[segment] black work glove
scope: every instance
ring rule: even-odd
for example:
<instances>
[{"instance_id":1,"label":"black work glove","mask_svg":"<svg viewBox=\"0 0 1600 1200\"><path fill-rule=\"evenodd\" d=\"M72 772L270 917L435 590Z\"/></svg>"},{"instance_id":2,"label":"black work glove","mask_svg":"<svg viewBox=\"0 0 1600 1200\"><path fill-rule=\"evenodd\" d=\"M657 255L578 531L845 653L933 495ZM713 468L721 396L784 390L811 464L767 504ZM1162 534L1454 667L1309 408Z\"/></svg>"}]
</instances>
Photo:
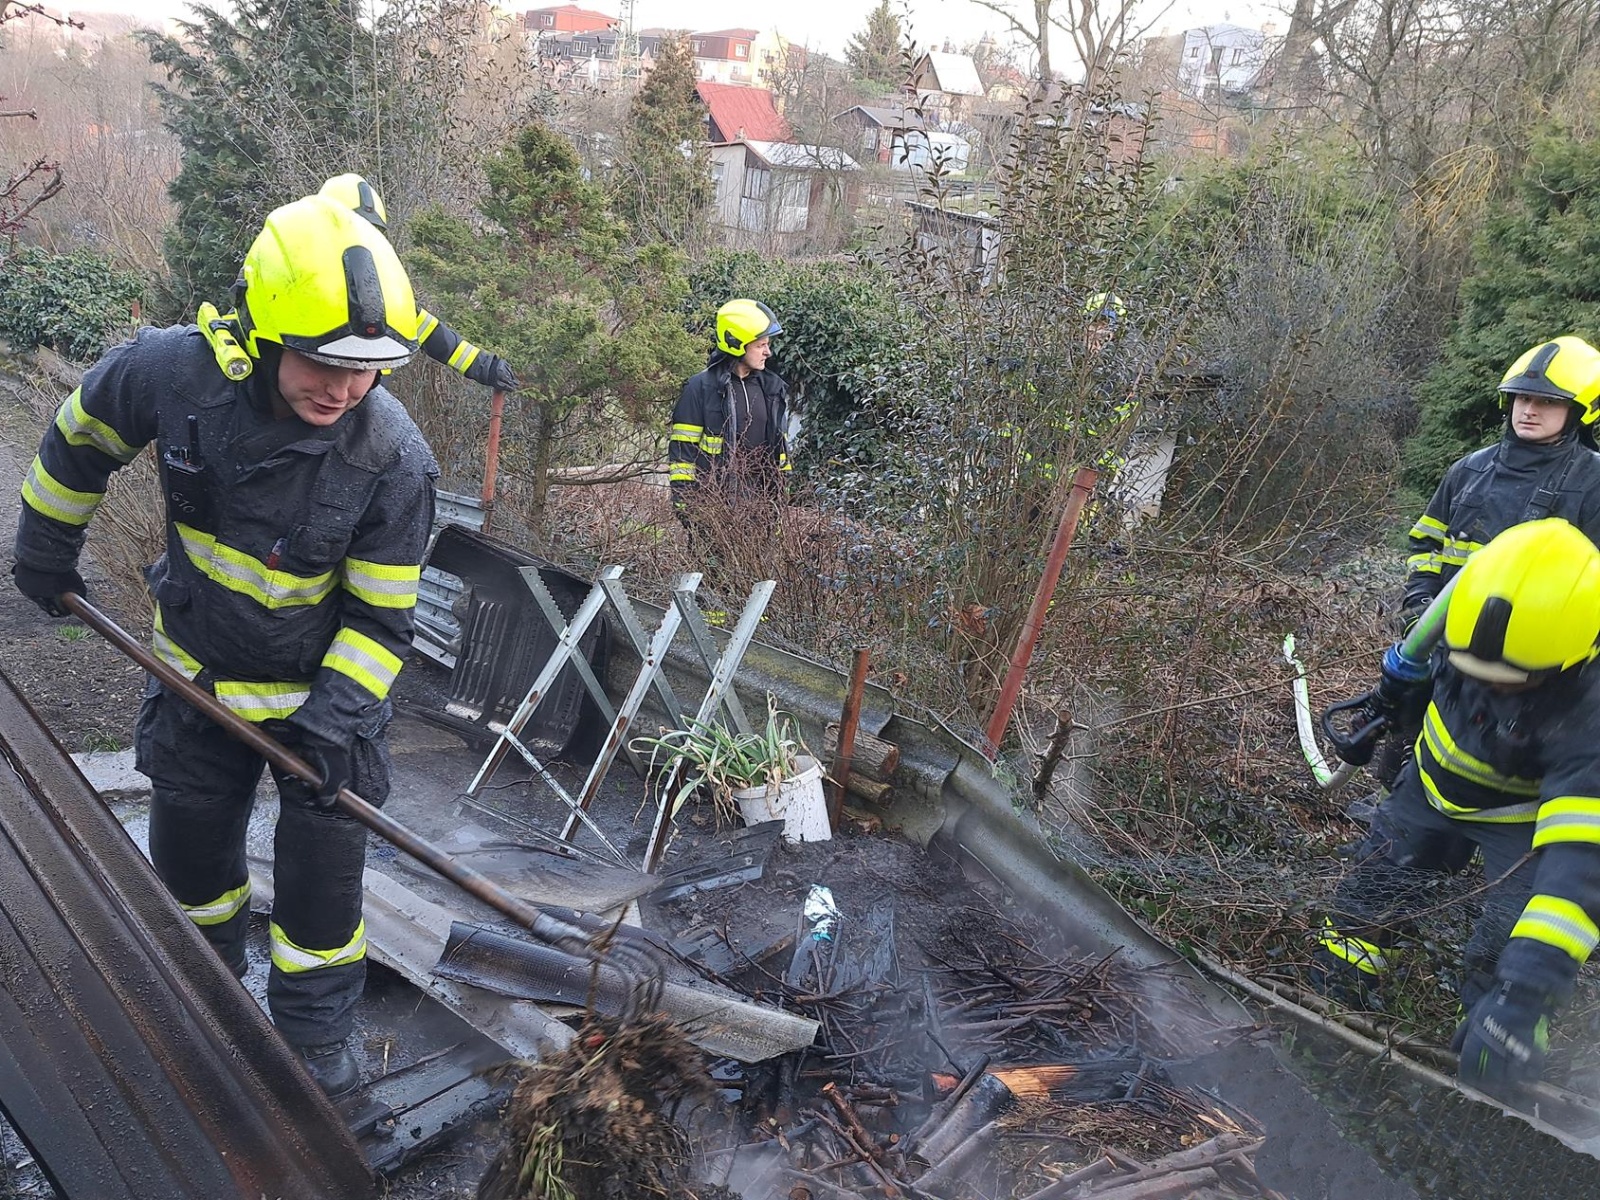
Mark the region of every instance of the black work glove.
<instances>
[{"instance_id":1,"label":"black work glove","mask_svg":"<svg viewBox=\"0 0 1600 1200\"><path fill-rule=\"evenodd\" d=\"M60 597L70 591L88 599L88 589L81 576L75 569L52 571L35 570L19 562L12 567L13 578L19 591L38 605L49 616L57 618L69 616L69 612L60 602Z\"/></svg>"},{"instance_id":2,"label":"black work glove","mask_svg":"<svg viewBox=\"0 0 1600 1200\"><path fill-rule=\"evenodd\" d=\"M473 381L494 390L507 391L515 391L520 385L518 377L507 361L495 355L482 353L465 372Z\"/></svg>"},{"instance_id":3,"label":"black work glove","mask_svg":"<svg viewBox=\"0 0 1600 1200\"><path fill-rule=\"evenodd\" d=\"M1555 1006L1549 994L1539 989L1503 981L1477 1001L1458 1030L1452 1046L1459 1046L1460 1058L1458 1076L1462 1082L1489 1093L1502 1092L1519 1084L1536 1082L1541 1076L1549 1045L1549 1025Z\"/></svg>"},{"instance_id":4,"label":"black work glove","mask_svg":"<svg viewBox=\"0 0 1600 1200\"><path fill-rule=\"evenodd\" d=\"M323 778L320 788L295 777L285 777L280 786L280 793L284 799L306 803L323 808L335 807L339 790L350 785L351 759L349 744L334 742L305 730L288 720L263 721L263 730L305 761Z\"/></svg>"}]
</instances>

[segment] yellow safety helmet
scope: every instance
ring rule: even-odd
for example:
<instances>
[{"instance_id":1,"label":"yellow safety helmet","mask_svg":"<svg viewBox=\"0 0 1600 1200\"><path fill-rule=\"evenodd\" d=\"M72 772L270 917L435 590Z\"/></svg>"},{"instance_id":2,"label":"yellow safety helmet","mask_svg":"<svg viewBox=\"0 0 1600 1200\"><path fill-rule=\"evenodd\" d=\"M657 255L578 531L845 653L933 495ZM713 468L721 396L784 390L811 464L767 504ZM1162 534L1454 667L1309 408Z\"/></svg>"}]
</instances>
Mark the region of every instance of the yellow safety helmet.
<instances>
[{"instance_id":1,"label":"yellow safety helmet","mask_svg":"<svg viewBox=\"0 0 1600 1200\"><path fill-rule=\"evenodd\" d=\"M1114 292L1100 292L1091 296L1084 304L1084 316L1089 319L1103 319L1115 326L1126 314L1126 305Z\"/></svg>"},{"instance_id":2,"label":"yellow safety helmet","mask_svg":"<svg viewBox=\"0 0 1600 1200\"><path fill-rule=\"evenodd\" d=\"M305 198L272 211L247 254L240 279L238 313L248 352L259 359L261 341L277 343L321 363L360 370L397 368L409 360L417 349L417 306L407 274L385 237L346 206L320 195Z\"/></svg>"},{"instance_id":3,"label":"yellow safety helmet","mask_svg":"<svg viewBox=\"0 0 1600 1200\"><path fill-rule=\"evenodd\" d=\"M323 184L318 193L346 206L380 230L386 230L386 211L381 197L377 191L363 176L353 173L347 173L330 178Z\"/></svg>"},{"instance_id":4,"label":"yellow safety helmet","mask_svg":"<svg viewBox=\"0 0 1600 1200\"><path fill-rule=\"evenodd\" d=\"M1593 424L1600 416L1600 352L1581 338L1569 335L1555 338L1532 348L1519 357L1506 373L1499 387L1502 409L1508 404L1508 397L1527 395L1568 401L1578 406L1582 424Z\"/></svg>"},{"instance_id":5,"label":"yellow safety helmet","mask_svg":"<svg viewBox=\"0 0 1600 1200\"><path fill-rule=\"evenodd\" d=\"M767 305L750 299L734 299L724 304L716 313L716 342L718 348L734 356L742 356L750 344L764 336L773 336L783 333L781 324Z\"/></svg>"},{"instance_id":6,"label":"yellow safety helmet","mask_svg":"<svg viewBox=\"0 0 1600 1200\"><path fill-rule=\"evenodd\" d=\"M1563 519L1549 518L1512 526L1470 557L1460 573L1448 603L1445 638L1450 663L1464 673L1489 682L1523 683L1586 663L1596 656L1600 632L1600 550L1579 530Z\"/></svg>"}]
</instances>

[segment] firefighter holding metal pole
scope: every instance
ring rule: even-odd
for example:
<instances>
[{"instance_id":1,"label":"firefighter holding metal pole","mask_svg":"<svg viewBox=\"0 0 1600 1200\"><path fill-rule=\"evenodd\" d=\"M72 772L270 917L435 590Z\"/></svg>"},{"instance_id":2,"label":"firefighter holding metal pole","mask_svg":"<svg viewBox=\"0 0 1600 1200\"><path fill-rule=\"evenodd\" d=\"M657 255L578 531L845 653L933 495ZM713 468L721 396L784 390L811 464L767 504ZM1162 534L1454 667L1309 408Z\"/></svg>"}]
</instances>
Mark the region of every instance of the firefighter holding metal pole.
<instances>
[{"instance_id":1,"label":"firefighter holding metal pole","mask_svg":"<svg viewBox=\"0 0 1600 1200\"><path fill-rule=\"evenodd\" d=\"M419 574L433 515L436 466L422 435L378 378L415 355L418 311L405 271L383 235L345 206L318 195L281 207L269 216L244 261L236 317L140 333L93 365L46 432L23 487L14 579L49 615L64 615L63 594L86 592L76 562L110 475L154 442L166 508L166 551L145 574L155 602L154 655L310 762L324 782L316 789L273 767L282 800L275 836L275 899L270 926L269 1009L279 1030L329 1095L343 1095L359 1085L359 1068L347 1043L365 976L366 941L361 909L366 829L334 803L341 785L380 805L389 790L388 694L410 643ZM139 767L153 782L149 849L155 868L180 905L237 975L245 975L250 889L244 838L264 758L152 679L134 733Z\"/></svg>"}]
</instances>

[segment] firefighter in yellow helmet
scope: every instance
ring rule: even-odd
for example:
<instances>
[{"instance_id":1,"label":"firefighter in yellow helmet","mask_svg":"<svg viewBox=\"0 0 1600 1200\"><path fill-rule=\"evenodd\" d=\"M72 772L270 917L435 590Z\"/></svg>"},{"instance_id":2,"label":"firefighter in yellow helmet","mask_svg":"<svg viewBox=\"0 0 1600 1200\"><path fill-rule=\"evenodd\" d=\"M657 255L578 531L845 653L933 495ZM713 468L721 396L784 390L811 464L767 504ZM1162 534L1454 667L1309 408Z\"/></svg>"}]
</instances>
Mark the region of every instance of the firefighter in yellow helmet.
<instances>
[{"instance_id":1,"label":"firefighter in yellow helmet","mask_svg":"<svg viewBox=\"0 0 1600 1200\"><path fill-rule=\"evenodd\" d=\"M431 358L452 368L471 380L491 389L506 391L514 390L520 385L516 373L505 359L482 350L425 310L416 313L417 333L422 351ZM387 229L386 210L378 191L363 177L353 172L331 177L320 187L319 194L345 205L381 232Z\"/></svg>"},{"instance_id":2,"label":"firefighter in yellow helmet","mask_svg":"<svg viewBox=\"0 0 1600 1200\"><path fill-rule=\"evenodd\" d=\"M1410 533L1410 551L1401 607L1401 623L1407 631L1471 554L1510 526L1555 515L1571 522L1593 540L1600 541L1600 457L1594 453L1592 428L1600 413L1600 352L1577 336L1560 336L1532 347L1510 365L1497 389L1507 422L1499 442L1459 459L1449 469ZM1388 741L1374 770L1381 786L1392 787L1418 731L1414 726Z\"/></svg>"},{"instance_id":3,"label":"firefighter in yellow helmet","mask_svg":"<svg viewBox=\"0 0 1600 1200\"><path fill-rule=\"evenodd\" d=\"M1508 528L1466 561L1449 602L1443 641L1432 661L1434 684L1414 758L1377 812L1354 869L1341 883L1317 951L1320 982L1330 992L1359 999L1380 982L1413 915L1427 908L1436 873L1462 871L1481 848L1488 889L1464 956L1459 989L1465 1016L1457 1034L1462 1080L1496 1091L1539 1078L1552 1019L1600 937L1600 670L1592 666L1600 636L1600 551L1579 529L1557 517Z\"/></svg>"},{"instance_id":4,"label":"firefighter in yellow helmet","mask_svg":"<svg viewBox=\"0 0 1600 1200\"><path fill-rule=\"evenodd\" d=\"M58 617L63 593L87 591L76 567L84 537L113 473L153 443L166 504L166 551L145 573L155 604L154 653L246 719L260 723L317 767L325 782L319 790L281 774L268 1002L279 1030L331 1095L353 1090L360 1073L346 1042L364 979L366 946L361 908L365 830L332 805L342 783L381 804L388 792L388 693L410 643L420 567L432 521L436 469L428 447L400 404L379 385L380 372L404 365L416 352L416 304L405 272L386 240L345 206L311 196L271 212L244 260L237 318L223 324L248 370L229 371L214 351L217 331L193 325L144 330L93 365L47 429L23 487L14 576L20 590ZM140 709L135 736L139 768L153 780L149 846L154 867L183 909L236 974L243 976L251 891L243 840L263 760L176 696L153 683Z\"/></svg>"},{"instance_id":5,"label":"firefighter in yellow helmet","mask_svg":"<svg viewBox=\"0 0 1600 1200\"><path fill-rule=\"evenodd\" d=\"M772 352L771 339L783 332L781 324L767 304L741 297L723 304L715 316L715 342L707 367L686 382L673 412L669 441L669 477L674 509L694 537L694 511L713 501L769 528L785 493L790 464L787 444L788 388L784 379L766 367Z\"/></svg>"}]
</instances>

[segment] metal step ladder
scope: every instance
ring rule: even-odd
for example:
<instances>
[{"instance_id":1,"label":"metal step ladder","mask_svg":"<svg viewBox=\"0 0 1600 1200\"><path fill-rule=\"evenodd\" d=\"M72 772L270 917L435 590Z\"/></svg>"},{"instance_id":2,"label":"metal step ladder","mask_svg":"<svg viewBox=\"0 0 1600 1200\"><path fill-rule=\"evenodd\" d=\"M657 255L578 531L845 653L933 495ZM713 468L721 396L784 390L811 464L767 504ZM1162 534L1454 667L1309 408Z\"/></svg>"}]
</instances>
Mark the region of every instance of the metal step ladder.
<instances>
[{"instance_id":1,"label":"metal step ladder","mask_svg":"<svg viewBox=\"0 0 1600 1200\"><path fill-rule=\"evenodd\" d=\"M618 865L632 865L588 813L619 753L641 778L648 778L649 766L629 745L629 734L648 694L654 690L676 730L708 723L724 710L731 727L742 734L751 732L751 724L731 685L777 584L764 580L755 586L722 649L698 600L700 573L683 574L673 588L673 602L654 631L646 631L622 585L623 566L603 567L589 592L570 619L565 617L534 566L518 570L557 637L556 647L505 725L496 727L497 738L465 792L476 799L513 750L565 805L569 812L557 839L572 844L580 828L587 828ZM577 796L572 795L520 738L542 700L552 692L562 671L569 665L576 671L610 728ZM592 623L609 615L623 631L642 664L619 708L614 706L578 646ZM662 668L679 630L683 628L710 675L710 685L689 719ZM670 797L680 761L674 759L661 782L660 797L642 867L649 872L658 867L671 823Z\"/></svg>"}]
</instances>

